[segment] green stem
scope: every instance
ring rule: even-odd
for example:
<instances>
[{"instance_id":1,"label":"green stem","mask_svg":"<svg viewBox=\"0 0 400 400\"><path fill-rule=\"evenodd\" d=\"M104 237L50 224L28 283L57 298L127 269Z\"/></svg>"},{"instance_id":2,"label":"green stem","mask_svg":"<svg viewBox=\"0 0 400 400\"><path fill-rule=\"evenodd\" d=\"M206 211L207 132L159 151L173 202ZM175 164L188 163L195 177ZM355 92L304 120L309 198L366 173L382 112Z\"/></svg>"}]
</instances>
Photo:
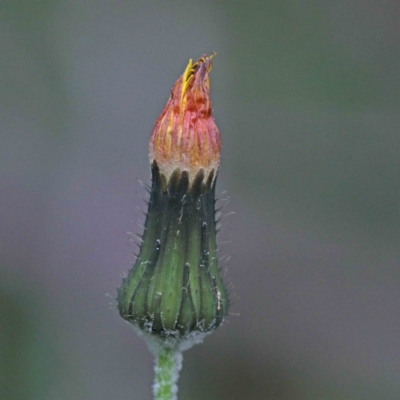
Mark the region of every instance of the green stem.
<instances>
[{"instance_id":1,"label":"green stem","mask_svg":"<svg viewBox=\"0 0 400 400\"><path fill-rule=\"evenodd\" d=\"M182 354L180 351L173 348L163 347L155 354L155 377L153 389L155 400L177 400L177 382L182 362Z\"/></svg>"}]
</instances>

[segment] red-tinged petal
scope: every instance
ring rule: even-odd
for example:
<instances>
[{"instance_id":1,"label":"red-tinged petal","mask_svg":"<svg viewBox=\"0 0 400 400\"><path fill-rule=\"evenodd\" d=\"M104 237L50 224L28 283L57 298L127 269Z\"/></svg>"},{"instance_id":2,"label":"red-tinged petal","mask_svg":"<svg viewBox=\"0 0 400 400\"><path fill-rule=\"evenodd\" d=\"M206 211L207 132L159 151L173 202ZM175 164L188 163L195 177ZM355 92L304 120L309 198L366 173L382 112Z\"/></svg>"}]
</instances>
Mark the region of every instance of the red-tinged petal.
<instances>
[{"instance_id":1,"label":"red-tinged petal","mask_svg":"<svg viewBox=\"0 0 400 400\"><path fill-rule=\"evenodd\" d=\"M156 161L161 173L168 178L177 167L182 171L188 171L190 180L192 180L200 169L204 169L206 178L212 170L217 171L219 165L221 144L220 134L212 116L212 110L209 92L209 79L208 75L211 69L211 60L213 54L209 58L205 55L193 64L191 59L183 74L176 82L172 90L170 98L155 124L150 140L149 152L150 162Z\"/></svg>"}]
</instances>

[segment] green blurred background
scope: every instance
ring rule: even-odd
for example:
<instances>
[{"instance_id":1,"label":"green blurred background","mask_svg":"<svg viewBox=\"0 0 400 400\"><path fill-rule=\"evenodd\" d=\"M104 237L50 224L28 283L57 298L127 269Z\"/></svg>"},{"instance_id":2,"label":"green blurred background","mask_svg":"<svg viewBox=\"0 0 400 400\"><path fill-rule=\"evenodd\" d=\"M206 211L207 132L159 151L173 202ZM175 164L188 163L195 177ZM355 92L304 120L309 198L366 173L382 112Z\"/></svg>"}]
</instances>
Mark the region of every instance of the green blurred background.
<instances>
[{"instance_id":1,"label":"green blurred background","mask_svg":"<svg viewBox=\"0 0 400 400\"><path fill-rule=\"evenodd\" d=\"M398 400L400 396L400 251L399 247L400 93L400 3L394 0L316 1L122 1L0 1L0 182L0 400L151 399L152 359L143 341L135 336L119 316L113 300L123 272L127 272L135 247L125 232L141 230L133 221L142 221L145 191L137 180L150 181L147 147L151 128L188 60L217 50L211 79L214 114L224 139L218 190L225 205L223 225L220 241L221 256L231 256L225 280L232 282L233 316L201 345L186 352L180 383L180 399L340 400Z\"/></svg>"}]
</instances>

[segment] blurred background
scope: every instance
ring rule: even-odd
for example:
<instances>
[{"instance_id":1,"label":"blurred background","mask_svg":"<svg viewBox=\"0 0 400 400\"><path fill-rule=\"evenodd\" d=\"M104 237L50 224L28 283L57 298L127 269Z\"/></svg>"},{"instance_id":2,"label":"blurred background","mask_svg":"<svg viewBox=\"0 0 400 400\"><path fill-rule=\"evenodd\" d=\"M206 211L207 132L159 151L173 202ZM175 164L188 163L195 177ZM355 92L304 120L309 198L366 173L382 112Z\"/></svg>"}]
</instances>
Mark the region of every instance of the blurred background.
<instances>
[{"instance_id":1,"label":"blurred background","mask_svg":"<svg viewBox=\"0 0 400 400\"><path fill-rule=\"evenodd\" d=\"M181 399L368 400L398 400L400 396L400 249L399 245L400 97L400 2L393 0L315 1L128 1L2 0L0 6L0 182L0 396L1 400L151 399L152 358L144 343L118 315L114 299L122 274L129 270L135 248L126 232L140 232L145 191L138 180L149 183L148 140L154 123L169 97L170 89L190 59L217 50L211 80L214 115L223 136L223 155L217 191L230 202L224 208L223 228L220 239L221 256L231 256L225 280L231 284L233 316L201 345L186 352L179 385Z\"/></svg>"}]
</instances>

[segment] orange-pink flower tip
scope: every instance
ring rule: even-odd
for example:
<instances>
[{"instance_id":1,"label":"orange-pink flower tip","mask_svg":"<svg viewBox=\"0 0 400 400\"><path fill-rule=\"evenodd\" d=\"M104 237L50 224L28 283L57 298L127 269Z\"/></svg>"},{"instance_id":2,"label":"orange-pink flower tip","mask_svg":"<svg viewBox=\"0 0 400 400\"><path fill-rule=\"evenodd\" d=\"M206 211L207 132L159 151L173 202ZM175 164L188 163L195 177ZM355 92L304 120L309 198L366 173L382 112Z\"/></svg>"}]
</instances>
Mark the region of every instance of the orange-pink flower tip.
<instances>
[{"instance_id":1,"label":"orange-pink flower tip","mask_svg":"<svg viewBox=\"0 0 400 400\"><path fill-rule=\"evenodd\" d=\"M164 109L158 118L153 129L150 140L149 151L150 162L156 161L161 173L169 178L175 169L188 172L190 181L192 181L200 169L204 170L206 178L214 169L214 177L218 169L220 157L221 141L219 131L212 116L212 108L209 93L209 75L212 65L211 60L215 53L208 56L204 55L194 63L190 60L183 74L176 82L172 90L171 95Z\"/></svg>"}]
</instances>

